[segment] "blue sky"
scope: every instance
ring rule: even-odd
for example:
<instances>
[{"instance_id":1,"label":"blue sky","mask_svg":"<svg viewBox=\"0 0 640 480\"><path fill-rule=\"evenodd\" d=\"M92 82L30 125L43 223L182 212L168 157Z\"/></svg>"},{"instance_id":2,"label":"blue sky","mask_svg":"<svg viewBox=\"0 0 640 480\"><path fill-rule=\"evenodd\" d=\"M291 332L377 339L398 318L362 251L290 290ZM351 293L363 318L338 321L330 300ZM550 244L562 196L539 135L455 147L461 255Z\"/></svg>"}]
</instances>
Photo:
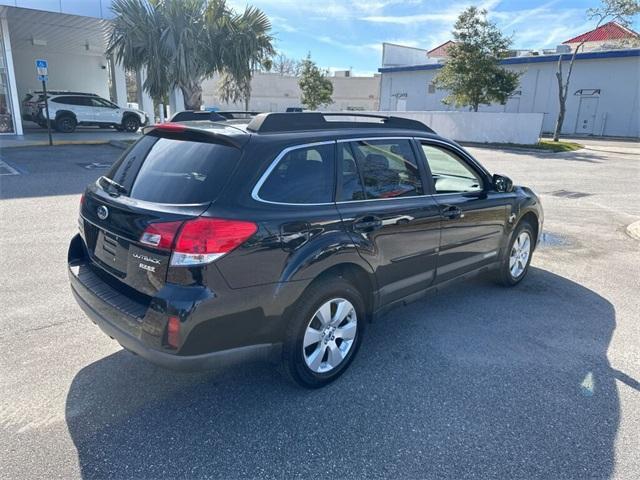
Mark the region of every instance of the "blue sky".
<instances>
[{"instance_id":1,"label":"blue sky","mask_svg":"<svg viewBox=\"0 0 640 480\"><path fill-rule=\"evenodd\" d=\"M599 5L599 0L558 0L542 1L520 0L483 0L474 2L462 0L249 0L249 4L262 8L271 18L278 49L290 57L301 58L310 51L313 58L321 67L335 69L353 69L354 73L371 74L380 66L382 41L430 49L449 39L453 24L459 12L471 4L485 8L504 33L513 36L513 47L518 48L549 48L593 27L593 21L588 20L586 10ZM244 8L244 0L229 0L229 4L237 8ZM637 31L638 23L637 18L633 26Z\"/></svg>"}]
</instances>

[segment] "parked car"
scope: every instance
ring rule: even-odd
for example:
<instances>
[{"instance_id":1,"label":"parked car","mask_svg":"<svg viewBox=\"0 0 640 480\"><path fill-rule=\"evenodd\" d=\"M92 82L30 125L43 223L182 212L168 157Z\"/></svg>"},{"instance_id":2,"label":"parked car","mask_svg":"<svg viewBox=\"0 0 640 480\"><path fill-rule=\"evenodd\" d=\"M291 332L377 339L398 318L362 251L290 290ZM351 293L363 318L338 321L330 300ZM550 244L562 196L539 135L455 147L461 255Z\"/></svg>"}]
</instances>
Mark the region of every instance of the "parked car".
<instances>
[{"instance_id":1,"label":"parked car","mask_svg":"<svg viewBox=\"0 0 640 480\"><path fill-rule=\"evenodd\" d=\"M260 114L247 123L168 123L149 127L145 135L126 151L109 172L88 186L80 202L79 233L71 241L68 254L69 279L77 302L97 325L125 348L163 367L193 371L244 358L280 359L291 378L305 387L321 387L341 375L357 354L367 322L389 309L419 298L436 287L482 272L491 272L503 285L516 285L524 279L542 230L543 211L537 196L527 187L514 187L509 177L492 175L458 144L439 136L418 121L362 114L370 121L354 122L340 121L341 114L301 113Z\"/></svg>"},{"instance_id":2,"label":"parked car","mask_svg":"<svg viewBox=\"0 0 640 480\"><path fill-rule=\"evenodd\" d=\"M26 94L22 102L22 117L24 120L37 122L38 104L44 102L44 91L34 91ZM70 95L85 95L97 97L98 95L93 93L79 92L74 92L62 90L48 90L47 92L48 96L65 94Z\"/></svg>"},{"instance_id":3,"label":"parked car","mask_svg":"<svg viewBox=\"0 0 640 480\"><path fill-rule=\"evenodd\" d=\"M57 131L67 133L75 131L77 125L91 125L106 128L112 127L129 132L134 132L148 123L147 115L143 111L127 108L123 108L108 100L94 95L66 94L49 95L49 117ZM36 120L40 125L46 125L46 114L44 102L40 101L38 105Z\"/></svg>"}]
</instances>

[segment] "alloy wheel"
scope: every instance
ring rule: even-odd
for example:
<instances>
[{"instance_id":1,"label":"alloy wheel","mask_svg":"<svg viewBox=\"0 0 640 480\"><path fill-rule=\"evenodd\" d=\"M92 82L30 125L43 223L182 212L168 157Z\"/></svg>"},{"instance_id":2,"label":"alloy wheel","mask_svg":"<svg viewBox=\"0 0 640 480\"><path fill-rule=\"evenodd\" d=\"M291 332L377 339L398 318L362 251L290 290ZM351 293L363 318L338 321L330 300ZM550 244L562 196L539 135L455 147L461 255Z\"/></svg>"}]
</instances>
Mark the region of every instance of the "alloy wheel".
<instances>
[{"instance_id":1,"label":"alloy wheel","mask_svg":"<svg viewBox=\"0 0 640 480\"><path fill-rule=\"evenodd\" d=\"M303 343L303 354L306 365L315 373L327 373L335 369L346 359L354 344L357 332L357 313L352 303L343 298L334 298L322 304L312 317L305 331Z\"/></svg>"},{"instance_id":2,"label":"alloy wheel","mask_svg":"<svg viewBox=\"0 0 640 480\"><path fill-rule=\"evenodd\" d=\"M531 251L531 239L529 233L526 231L522 231L518 236L514 242L511 249L509 261L509 268L512 278L516 279L520 277L526 269Z\"/></svg>"}]
</instances>

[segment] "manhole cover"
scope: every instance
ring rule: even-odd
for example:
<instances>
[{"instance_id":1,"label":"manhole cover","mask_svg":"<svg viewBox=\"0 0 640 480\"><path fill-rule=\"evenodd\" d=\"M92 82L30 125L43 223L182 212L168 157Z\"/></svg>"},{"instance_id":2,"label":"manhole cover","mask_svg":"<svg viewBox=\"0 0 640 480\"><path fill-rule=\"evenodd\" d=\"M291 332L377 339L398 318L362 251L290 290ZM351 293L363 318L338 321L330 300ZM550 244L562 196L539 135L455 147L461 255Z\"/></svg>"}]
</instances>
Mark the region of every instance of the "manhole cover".
<instances>
[{"instance_id":1,"label":"manhole cover","mask_svg":"<svg viewBox=\"0 0 640 480\"><path fill-rule=\"evenodd\" d=\"M562 189L563 190L559 190L551 192L550 193L550 194L557 197L568 198L573 198L571 199L586 197L591 195L593 195L589 193L570 191L566 190Z\"/></svg>"},{"instance_id":2,"label":"manhole cover","mask_svg":"<svg viewBox=\"0 0 640 480\"><path fill-rule=\"evenodd\" d=\"M540 246L552 247L559 246L564 246L570 244L567 238L561 235L549 232L543 232L541 236L540 242Z\"/></svg>"}]
</instances>

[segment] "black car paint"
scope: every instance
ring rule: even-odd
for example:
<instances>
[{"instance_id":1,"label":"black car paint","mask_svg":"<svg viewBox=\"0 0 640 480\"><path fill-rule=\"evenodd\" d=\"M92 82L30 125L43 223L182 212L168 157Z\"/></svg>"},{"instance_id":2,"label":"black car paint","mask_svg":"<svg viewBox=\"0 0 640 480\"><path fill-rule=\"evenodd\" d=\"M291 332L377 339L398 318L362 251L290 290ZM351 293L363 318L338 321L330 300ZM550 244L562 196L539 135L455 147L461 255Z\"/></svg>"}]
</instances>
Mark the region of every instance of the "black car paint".
<instances>
[{"instance_id":1,"label":"black car paint","mask_svg":"<svg viewBox=\"0 0 640 480\"><path fill-rule=\"evenodd\" d=\"M283 339L287 315L312 281L329 272L349 274L364 280L363 287L371 318L395 305L421 297L430 290L456 278L495 267L518 221L528 214L538 219L537 230L540 234L543 216L539 201L532 191L518 186L510 192L493 192L491 176L462 148L435 135L405 130L360 129L356 132L332 131L245 135L241 140L242 155L237 168L218 200L208 205L175 206L152 204L109 194L96 183L88 186L81 212L81 234L72 240L68 260L72 290L84 310L99 326L129 349L167 367L181 369L201 368L219 362L219 351L242 357L276 350ZM473 194L435 195L423 154L418 154L425 190L421 197L329 203L321 205L291 205L262 202L251 197L255 185L280 152L288 147L318 142L379 137L412 139L415 150L420 151L416 138L450 148L464 158L484 179L486 189ZM200 215L254 221L260 228L245 244L205 267L167 267L170 255L139 243L140 235L149 222L179 220ZM94 239L87 239L87 228L94 229L124 250L128 249L127 263L109 266L107 256L96 255ZM181 318L181 345L175 350L166 344L166 327L169 315ZM98 205L105 205L113 213L105 222L95 214ZM158 261L154 272L139 266L145 256ZM100 288L111 288L102 296Z\"/></svg>"}]
</instances>

